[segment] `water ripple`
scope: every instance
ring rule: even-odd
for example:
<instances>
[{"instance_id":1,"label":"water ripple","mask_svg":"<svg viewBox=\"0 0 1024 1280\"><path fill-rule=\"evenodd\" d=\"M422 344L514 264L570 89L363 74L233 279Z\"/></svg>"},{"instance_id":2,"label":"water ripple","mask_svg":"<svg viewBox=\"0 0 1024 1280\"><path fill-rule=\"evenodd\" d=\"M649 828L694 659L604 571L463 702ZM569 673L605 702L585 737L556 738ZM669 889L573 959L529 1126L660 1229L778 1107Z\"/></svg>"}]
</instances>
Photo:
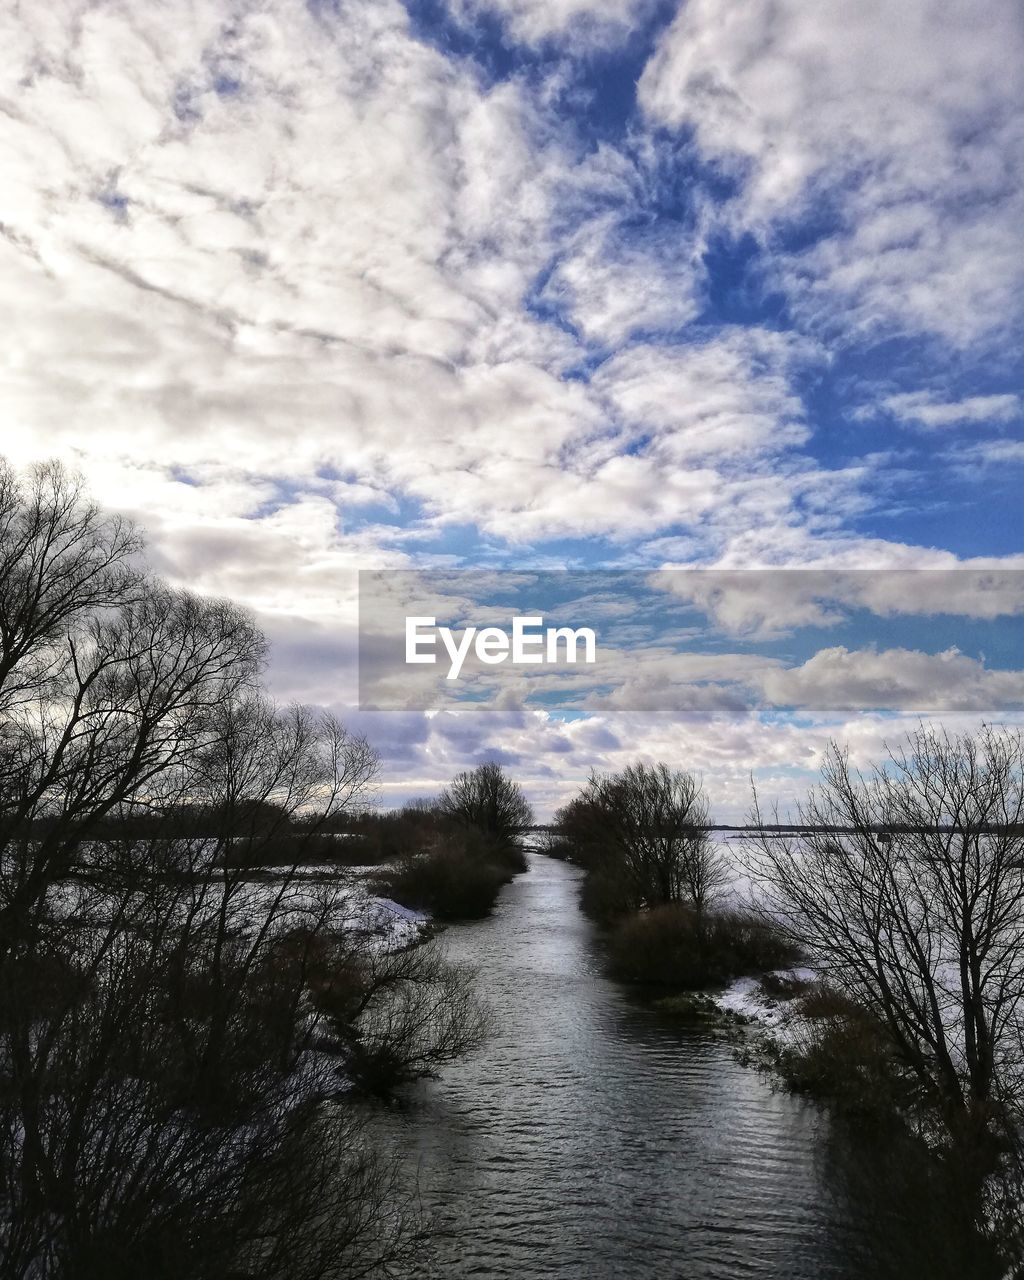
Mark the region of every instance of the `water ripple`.
<instances>
[{"instance_id":1,"label":"water ripple","mask_svg":"<svg viewBox=\"0 0 1024 1280\"><path fill-rule=\"evenodd\" d=\"M576 870L537 856L530 871L505 890L492 919L450 930L445 942L454 959L472 964L497 1015L499 1032L477 1058L446 1071L443 1080L419 1087L399 1134L436 1229L429 1256L410 1276L580 1280L733 1280L749 1277L831 1280L912 1274L905 1269L869 1271L850 1252L857 1225L822 1170L829 1126L821 1111L779 1093L734 1060L730 1047L713 1036L666 1020L601 975L600 941L576 908Z\"/></svg>"}]
</instances>

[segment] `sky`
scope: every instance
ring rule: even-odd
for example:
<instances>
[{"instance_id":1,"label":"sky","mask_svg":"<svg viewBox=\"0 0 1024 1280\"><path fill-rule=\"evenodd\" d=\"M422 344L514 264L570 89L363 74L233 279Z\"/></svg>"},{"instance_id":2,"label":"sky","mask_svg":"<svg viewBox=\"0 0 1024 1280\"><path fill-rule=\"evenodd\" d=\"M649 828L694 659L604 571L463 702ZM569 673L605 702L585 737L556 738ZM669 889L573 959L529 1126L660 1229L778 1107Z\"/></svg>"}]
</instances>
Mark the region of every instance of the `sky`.
<instances>
[{"instance_id":1,"label":"sky","mask_svg":"<svg viewBox=\"0 0 1024 1280\"><path fill-rule=\"evenodd\" d=\"M1011 574L1024 567L1018 500L1024 462L1024 16L1014 0L928 0L371 0L9 2L0 7L0 450L18 465L56 455L80 470L97 498L143 525L155 567L175 583L234 598L255 610L274 647L269 679L277 695L334 707L381 746L385 802L430 792L460 767L501 758L546 813L588 775L642 756L698 770L723 821L748 805L751 773L783 801L800 792L832 735L867 763L912 711L891 686L894 669L910 671L948 723L1016 711L1020 599ZM510 686L461 710L372 712L356 704L357 571L686 570L760 570L757 587L701 597L719 658L747 659L753 639L779 668L741 702L711 708L702 678L676 679L656 707L577 704ZM924 586L908 592L920 623L909 637L888 634L895 601L881 591L855 629L826 635L814 600L778 587L780 569L837 571L954 570L1007 575L997 612L968 593L955 610ZM626 655L687 649L663 627L615 643ZM778 699L813 661L815 714Z\"/></svg>"}]
</instances>

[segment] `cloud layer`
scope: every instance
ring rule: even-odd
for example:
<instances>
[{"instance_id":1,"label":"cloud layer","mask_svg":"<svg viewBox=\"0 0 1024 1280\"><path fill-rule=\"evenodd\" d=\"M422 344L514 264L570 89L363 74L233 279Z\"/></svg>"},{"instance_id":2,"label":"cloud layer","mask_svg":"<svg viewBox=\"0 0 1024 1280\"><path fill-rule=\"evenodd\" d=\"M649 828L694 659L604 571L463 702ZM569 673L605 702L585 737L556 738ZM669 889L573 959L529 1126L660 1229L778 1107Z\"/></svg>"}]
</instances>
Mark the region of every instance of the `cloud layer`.
<instances>
[{"instance_id":1,"label":"cloud layer","mask_svg":"<svg viewBox=\"0 0 1024 1280\"><path fill-rule=\"evenodd\" d=\"M967 0L871 0L863 4L691 0L677 9L643 0L450 0L428 21L396 0L319 3L207 0L172 6L68 0L0 14L0 313L6 335L0 397L2 450L19 463L56 453L80 467L100 500L135 513L149 530L155 563L174 580L234 596L255 608L275 639L279 691L344 704L352 700L357 568L429 564L924 567L1004 568L1020 563L1015 491L1023 463L1020 353L1024 207L1024 35L1018 6L995 0L982 21ZM602 740L629 741L605 716L560 724L508 704L480 729L402 728L410 776L501 749L531 762L539 778L570 776ZM827 646L787 687L837 679L849 692L873 659ZM733 596L716 601L720 621L772 631L781 601ZM934 672L969 674L945 648L923 655L907 686L923 690ZM714 713L713 695L677 689L680 724ZM800 596L781 622L821 621L820 602ZM754 722L720 750L740 757L756 738ZM992 517L977 533L969 513L981 497ZM649 727L642 743L671 744ZM763 735L755 751L780 759Z\"/></svg>"}]
</instances>

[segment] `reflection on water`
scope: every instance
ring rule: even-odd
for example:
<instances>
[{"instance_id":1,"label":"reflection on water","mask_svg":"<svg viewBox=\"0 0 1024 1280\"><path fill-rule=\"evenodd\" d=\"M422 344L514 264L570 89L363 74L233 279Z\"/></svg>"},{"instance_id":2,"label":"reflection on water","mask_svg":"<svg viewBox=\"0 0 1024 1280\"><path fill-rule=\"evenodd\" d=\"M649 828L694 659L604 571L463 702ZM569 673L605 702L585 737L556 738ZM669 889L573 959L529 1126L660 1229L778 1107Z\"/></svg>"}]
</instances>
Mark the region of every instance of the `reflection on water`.
<instances>
[{"instance_id":1,"label":"reflection on water","mask_svg":"<svg viewBox=\"0 0 1024 1280\"><path fill-rule=\"evenodd\" d=\"M637 1278L786 1277L807 1279L970 1275L975 1263L932 1244L941 1234L941 1215L919 1185L903 1187L903 1199L886 1195L876 1136L870 1145L834 1129L819 1109L771 1090L756 1072L735 1063L730 1046L708 1031L678 1026L602 976L599 943L576 907L577 870L535 855L529 872L506 888L492 919L450 930L445 939L452 958L473 964L497 1017L497 1032L480 1055L415 1090L410 1108L386 1121L405 1148L436 1233L418 1276Z\"/></svg>"}]
</instances>

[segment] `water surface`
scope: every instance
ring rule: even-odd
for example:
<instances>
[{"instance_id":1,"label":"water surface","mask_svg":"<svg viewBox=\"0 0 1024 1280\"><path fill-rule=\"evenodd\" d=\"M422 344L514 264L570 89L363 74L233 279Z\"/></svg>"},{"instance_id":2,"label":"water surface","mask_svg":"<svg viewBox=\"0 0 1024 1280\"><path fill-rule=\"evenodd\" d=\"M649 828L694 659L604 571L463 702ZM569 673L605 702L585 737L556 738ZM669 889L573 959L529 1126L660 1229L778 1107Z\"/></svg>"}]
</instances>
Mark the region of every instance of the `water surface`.
<instances>
[{"instance_id":1,"label":"water surface","mask_svg":"<svg viewBox=\"0 0 1024 1280\"><path fill-rule=\"evenodd\" d=\"M637 1280L656 1277L700 1280L769 1277L816 1280L968 1274L944 1242L935 1243L935 1211L928 1191L887 1169L877 1141L837 1131L821 1108L774 1090L757 1072L736 1062L732 1044L709 1030L684 1026L602 974L601 938L577 909L578 870L535 854L529 870L505 889L491 919L449 929L444 942L453 959L473 965L497 1019L497 1032L480 1053L412 1091L409 1108L389 1122L399 1134L436 1234L418 1275Z\"/></svg>"}]
</instances>

